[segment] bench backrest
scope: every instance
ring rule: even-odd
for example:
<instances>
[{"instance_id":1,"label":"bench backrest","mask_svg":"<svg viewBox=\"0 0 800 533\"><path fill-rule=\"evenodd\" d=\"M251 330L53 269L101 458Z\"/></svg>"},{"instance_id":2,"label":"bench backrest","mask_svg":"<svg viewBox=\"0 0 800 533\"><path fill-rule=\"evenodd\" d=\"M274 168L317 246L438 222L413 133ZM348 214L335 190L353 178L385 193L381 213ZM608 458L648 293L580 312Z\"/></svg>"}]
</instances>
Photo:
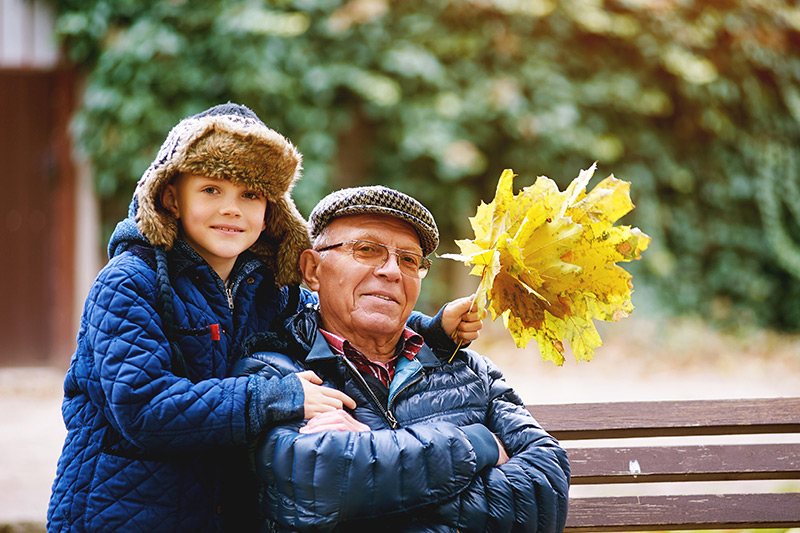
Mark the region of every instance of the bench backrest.
<instances>
[{"instance_id":1,"label":"bench backrest","mask_svg":"<svg viewBox=\"0 0 800 533\"><path fill-rule=\"evenodd\" d=\"M673 482L800 479L800 398L633 402L547 405L532 405L527 408L541 425L562 442L568 453L572 470L572 485L599 485ZM773 492L757 493L739 490L736 494L681 494L638 496L571 497L566 532L631 531L790 527L800 525L800 492L779 492L777 488ZM728 443L707 445L699 437L713 435L779 434L797 434L795 442L755 444ZM627 440L614 445L593 446L584 442L591 439L632 439L640 440L635 447ZM655 440L660 437L693 437L691 444L666 445Z\"/></svg>"}]
</instances>

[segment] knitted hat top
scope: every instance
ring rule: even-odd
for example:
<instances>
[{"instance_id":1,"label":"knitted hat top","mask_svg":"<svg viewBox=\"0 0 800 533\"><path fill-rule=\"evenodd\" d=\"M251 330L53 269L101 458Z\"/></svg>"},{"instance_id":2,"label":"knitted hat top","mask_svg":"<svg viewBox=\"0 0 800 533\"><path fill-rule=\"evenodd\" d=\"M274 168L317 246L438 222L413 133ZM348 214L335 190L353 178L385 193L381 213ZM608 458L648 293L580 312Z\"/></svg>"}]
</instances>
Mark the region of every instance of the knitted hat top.
<instances>
[{"instance_id":1,"label":"knitted hat top","mask_svg":"<svg viewBox=\"0 0 800 533\"><path fill-rule=\"evenodd\" d=\"M161 205L160 197L163 190L178 173L188 173L229 180L235 184L246 186L267 197L266 228L251 249L273 272L278 286L301 283L302 279L298 265L299 254L310 245L305 221L297 209L290 195L292 187L301 174L302 157L298 150L282 135L266 126L251 110L238 104L229 103L213 107L199 114L183 119L171 130L156 157L137 184L135 195L138 201L136 220L138 229L151 244L171 249L178 235L178 222L174 215Z\"/></svg>"},{"instance_id":2,"label":"knitted hat top","mask_svg":"<svg viewBox=\"0 0 800 533\"><path fill-rule=\"evenodd\" d=\"M309 218L311 238L316 238L333 219L341 216L363 214L383 214L402 219L414 228L419 237L423 255L427 256L435 250L439 241L438 229L431 213L417 200L401 192L382 186L367 186L339 190L330 194L321 200L313 210Z\"/></svg>"}]
</instances>

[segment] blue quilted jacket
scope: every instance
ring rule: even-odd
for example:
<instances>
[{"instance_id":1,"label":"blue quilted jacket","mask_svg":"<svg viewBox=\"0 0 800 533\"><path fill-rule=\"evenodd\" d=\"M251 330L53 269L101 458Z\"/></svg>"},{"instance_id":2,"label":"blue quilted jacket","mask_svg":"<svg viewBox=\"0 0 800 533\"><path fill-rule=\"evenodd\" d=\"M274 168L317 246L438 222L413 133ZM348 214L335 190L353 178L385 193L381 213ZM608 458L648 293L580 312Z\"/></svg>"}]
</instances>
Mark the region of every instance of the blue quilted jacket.
<instances>
[{"instance_id":1,"label":"blue quilted jacket","mask_svg":"<svg viewBox=\"0 0 800 533\"><path fill-rule=\"evenodd\" d=\"M98 275L86 300L74 353L65 379L62 411L67 431L48 510L48 531L238 531L254 515L255 496L248 498L240 473L247 472L246 442L274 422L303 416L303 394L299 378L291 376L275 380L227 377L233 360L243 352L248 341L267 330L280 311L295 312L311 295L284 288L301 281L296 259L309 244L306 225L290 197L291 188L300 175L301 155L285 137L267 127L250 109L229 102L183 119L173 128L137 184L127 218L118 225L109 244L109 262ZM248 250L240 254L225 286L213 269L180 238L180 221L159 203L164 188L181 172L228 180L263 194L267 201L264 231Z\"/></svg>"},{"instance_id":2,"label":"blue quilted jacket","mask_svg":"<svg viewBox=\"0 0 800 533\"><path fill-rule=\"evenodd\" d=\"M159 312L155 269L149 263L153 250L137 246L114 257L98 276L87 299L78 336L78 345L66 377L63 413L68 433L58 467L48 514L48 531L213 531L225 529L225 494L221 491L233 446L244 445L248 436L245 417L249 378L228 378L232 359L240 353L245 340L258 332L267 330L276 313L287 303L287 290L278 290L263 264L245 252L232 273L234 305L232 311L218 276L190 247L180 243L169 253L177 342L185 357L188 379L175 376L171 369L170 354ZM272 408L265 422L302 417L302 389L295 375L281 380L263 381L264 402Z\"/></svg>"},{"instance_id":3,"label":"blue quilted jacket","mask_svg":"<svg viewBox=\"0 0 800 533\"><path fill-rule=\"evenodd\" d=\"M358 402L354 416L375 430L371 432L331 432L299 434L300 423L287 423L268 431L256 454L256 468L263 481L262 510L277 531L525 531L547 533L562 532L567 516L569 465L564 449L530 416L516 393L505 383L501 373L488 359L468 350L460 350L450 361L453 351L436 354L426 345L412 362L401 358L386 400L374 397L357 371L343 358L333 353L322 336L316 334L316 313L306 309L287 323L294 337L278 351L260 353L240 363L238 370L279 377L306 367L313 370L329 384L344 391ZM496 456L486 455L488 430L499 436L511 459L495 468Z\"/></svg>"}]
</instances>

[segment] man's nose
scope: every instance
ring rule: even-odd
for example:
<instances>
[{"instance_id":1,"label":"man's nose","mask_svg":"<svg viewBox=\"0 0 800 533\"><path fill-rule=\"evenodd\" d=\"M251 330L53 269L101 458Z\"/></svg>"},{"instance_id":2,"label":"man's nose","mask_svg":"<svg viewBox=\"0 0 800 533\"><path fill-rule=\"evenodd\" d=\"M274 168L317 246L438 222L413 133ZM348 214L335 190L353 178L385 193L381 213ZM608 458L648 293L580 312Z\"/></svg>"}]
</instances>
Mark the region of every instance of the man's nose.
<instances>
[{"instance_id":1,"label":"man's nose","mask_svg":"<svg viewBox=\"0 0 800 533\"><path fill-rule=\"evenodd\" d=\"M398 255L387 250L387 254L383 264L375 269L376 274L385 276L389 279L397 279L401 277L402 273L399 266L399 259Z\"/></svg>"}]
</instances>

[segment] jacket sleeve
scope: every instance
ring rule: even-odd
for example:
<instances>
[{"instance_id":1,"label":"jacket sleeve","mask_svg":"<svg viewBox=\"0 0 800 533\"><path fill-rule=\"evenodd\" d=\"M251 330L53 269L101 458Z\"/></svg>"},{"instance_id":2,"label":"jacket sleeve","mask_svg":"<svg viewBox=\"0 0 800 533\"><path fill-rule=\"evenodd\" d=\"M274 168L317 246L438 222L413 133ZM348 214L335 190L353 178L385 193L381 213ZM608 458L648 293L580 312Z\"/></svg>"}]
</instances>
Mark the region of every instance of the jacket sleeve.
<instances>
[{"instance_id":1,"label":"jacket sleeve","mask_svg":"<svg viewBox=\"0 0 800 533\"><path fill-rule=\"evenodd\" d=\"M418 311L412 312L407 322L407 326L421 335L424 339L425 343L437 353L446 353L450 355L460 347L465 347L469 344L458 345L444 330L442 324L442 317L445 305L432 318Z\"/></svg>"},{"instance_id":2,"label":"jacket sleeve","mask_svg":"<svg viewBox=\"0 0 800 533\"><path fill-rule=\"evenodd\" d=\"M502 442L510 458L505 464L487 469L474 478L467 488L456 497L438 506L429 507L430 520L444 522L463 531L527 531L539 533L560 533L565 525L567 512L570 469L566 454L555 439L546 432L527 411L519 397L504 380L500 371L487 359L476 356L489 381L491 403L487 416L486 425ZM459 518L452 524L454 515Z\"/></svg>"},{"instance_id":3,"label":"jacket sleeve","mask_svg":"<svg viewBox=\"0 0 800 533\"><path fill-rule=\"evenodd\" d=\"M266 487L265 509L269 517L284 526L302 530L325 530L347 521L409 511L421 506L448 500L467 487L477 472L488 465L480 461L465 430L448 423L432 425L420 424L397 430L386 429L361 432L332 431L308 434L298 433L299 422L275 427L267 433L256 454L256 469Z\"/></svg>"},{"instance_id":4,"label":"jacket sleeve","mask_svg":"<svg viewBox=\"0 0 800 533\"><path fill-rule=\"evenodd\" d=\"M154 272L138 258L125 254L116 258L98 277L89 296L83 319L83 349L79 349L76 364L87 366L85 374L91 376L83 385L94 403L100 407L111 425L129 442L144 450L166 453L182 450L196 450L244 443L246 436L245 409L249 377L236 377L221 379L205 379L195 383L172 373L168 345L156 307ZM280 382L276 380L266 387L280 387Z\"/></svg>"}]
</instances>

